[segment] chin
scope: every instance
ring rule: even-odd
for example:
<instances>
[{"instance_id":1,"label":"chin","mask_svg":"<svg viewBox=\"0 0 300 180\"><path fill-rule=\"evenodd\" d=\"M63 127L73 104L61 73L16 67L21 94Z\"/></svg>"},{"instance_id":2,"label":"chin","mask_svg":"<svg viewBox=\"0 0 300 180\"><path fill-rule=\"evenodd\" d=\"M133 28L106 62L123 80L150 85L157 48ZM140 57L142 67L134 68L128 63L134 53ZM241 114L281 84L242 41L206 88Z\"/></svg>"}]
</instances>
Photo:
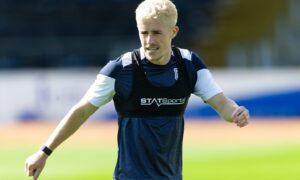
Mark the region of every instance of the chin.
<instances>
[{"instance_id":1,"label":"chin","mask_svg":"<svg viewBox=\"0 0 300 180\"><path fill-rule=\"evenodd\" d=\"M155 61L156 58L152 56L148 55L144 56L148 59L147 60L151 61Z\"/></svg>"},{"instance_id":2,"label":"chin","mask_svg":"<svg viewBox=\"0 0 300 180\"><path fill-rule=\"evenodd\" d=\"M151 57L147 60L152 61L160 61L160 58L156 57Z\"/></svg>"},{"instance_id":3,"label":"chin","mask_svg":"<svg viewBox=\"0 0 300 180\"><path fill-rule=\"evenodd\" d=\"M153 62L159 61L155 59L148 59L148 61Z\"/></svg>"}]
</instances>

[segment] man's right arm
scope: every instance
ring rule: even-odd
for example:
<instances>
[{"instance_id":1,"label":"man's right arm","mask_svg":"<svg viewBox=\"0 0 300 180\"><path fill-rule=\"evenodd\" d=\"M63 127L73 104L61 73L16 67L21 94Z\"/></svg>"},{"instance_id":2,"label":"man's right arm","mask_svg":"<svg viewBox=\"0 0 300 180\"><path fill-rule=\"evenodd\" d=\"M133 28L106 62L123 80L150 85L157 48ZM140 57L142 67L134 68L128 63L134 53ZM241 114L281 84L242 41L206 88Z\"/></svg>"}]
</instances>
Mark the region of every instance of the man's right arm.
<instances>
[{"instance_id":1,"label":"man's right arm","mask_svg":"<svg viewBox=\"0 0 300 180\"><path fill-rule=\"evenodd\" d=\"M112 100L115 93L115 78L118 73L122 68L122 58L118 58L117 60L111 61L104 67L102 69L94 82L90 87L81 101L72 108L62 120L45 143L44 145L48 147L51 151L55 149L64 141L77 131L78 129L98 108ZM38 178L45 165L46 161L48 157L43 151L40 150L34 154L27 159L25 165L25 170L28 176L33 176L34 180Z\"/></svg>"},{"instance_id":2,"label":"man's right arm","mask_svg":"<svg viewBox=\"0 0 300 180\"><path fill-rule=\"evenodd\" d=\"M69 137L75 132L76 132L81 125L99 108L93 105L89 102L85 100L82 100L72 108L62 120L51 135L47 142L44 144L48 147L52 150L53 150Z\"/></svg>"},{"instance_id":3,"label":"man's right arm","mask_svg":"<svg viewBox=\"0 0 300 180\"><path fill-rule=\"evenodd\" d=\"M71 109L55 129L45 144L46 146L52 150L56 148L63 142L70 137L73 133L77 131L82 124L99 108L85 100L82 100ZM43 152L40 150L28 158L27 159L25 165L25 170L28 176L33 176L33 179L36 180L40 174L44 167L48 156Z\"/></svg>"}]
</instances>

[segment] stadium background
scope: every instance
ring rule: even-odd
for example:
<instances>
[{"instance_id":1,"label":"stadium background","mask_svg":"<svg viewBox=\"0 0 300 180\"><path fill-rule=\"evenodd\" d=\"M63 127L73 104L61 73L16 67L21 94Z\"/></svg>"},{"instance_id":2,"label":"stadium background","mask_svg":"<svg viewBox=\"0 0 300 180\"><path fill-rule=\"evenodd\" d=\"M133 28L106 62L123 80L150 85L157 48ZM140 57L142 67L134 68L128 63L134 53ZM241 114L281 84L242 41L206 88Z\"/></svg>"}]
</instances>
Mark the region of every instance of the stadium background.
<instances>
[{"instance_id":1,"label":"stadium background","mask_svg":"<svg viewBox=\"0 0 300 180\"><path fill-rule=\"evenodd\" d=\"M191 49L200 54L227 95L242 105L247 106L251 112L252 119L249 126L241 129L220 120L214 112L198 98L192 97L186 113L186 127L184 145L184 177L189 180L200 179L212 180L223 179L279 179L295 180L300 179L298 171L300 167L300 52L298 48L300 44L300 2L296 0L195 0L187 2L183 0L173 0L178 7L180 32L174 41L175 45ZM85 0L62 1L50 0L33 1L4 0L0 2L0 165L0 180L28 179L23 171L23 165L26 157L35 151L48 136L58 122L64 115L83 95L96 76L101 67L125 51L139 47L138 39L133 10L140 1L134 0L113 0L109 1ZM113 106L109 103L97 112L74 136L58 149L50 159L41 179L111 179L116 157L116 121Z\"/></svg>"}]
</instances>

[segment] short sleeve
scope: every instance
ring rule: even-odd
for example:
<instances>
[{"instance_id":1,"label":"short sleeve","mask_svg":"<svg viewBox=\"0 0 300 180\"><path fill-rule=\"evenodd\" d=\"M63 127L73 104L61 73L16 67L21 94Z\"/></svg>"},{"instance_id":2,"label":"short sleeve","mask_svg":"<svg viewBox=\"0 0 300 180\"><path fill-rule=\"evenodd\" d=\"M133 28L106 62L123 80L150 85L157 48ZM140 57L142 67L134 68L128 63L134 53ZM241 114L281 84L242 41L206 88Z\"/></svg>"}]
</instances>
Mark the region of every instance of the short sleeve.
<instances>
[{"instance_id":1,"label":"short sleeve","mask_svg":"<svg viewBox=\"0 0 300 180\"><path fill-rule=\"evenodd\" d=\"M209 100L209 99L218 94L222 92L224 92L223 91L213 78L209 70L207 69L202 69L197 71L197 80L195 85L194 92L195 95L200 97L205 101Z\"/></svg>"},{"instance_id":2,"label":"short sleeve","mask_svg":"<svg viewBox=\"0 0 300 180\"><path fill-rule=\"evenodd\" d=\"M90 87L86 93L83 98L88 101L92 104L97 107L99 107L111 101L115 93L114 87L115 83L115 79L102 74L98 74L96 79L92 85Z\"/></svg>"}]
</instances>

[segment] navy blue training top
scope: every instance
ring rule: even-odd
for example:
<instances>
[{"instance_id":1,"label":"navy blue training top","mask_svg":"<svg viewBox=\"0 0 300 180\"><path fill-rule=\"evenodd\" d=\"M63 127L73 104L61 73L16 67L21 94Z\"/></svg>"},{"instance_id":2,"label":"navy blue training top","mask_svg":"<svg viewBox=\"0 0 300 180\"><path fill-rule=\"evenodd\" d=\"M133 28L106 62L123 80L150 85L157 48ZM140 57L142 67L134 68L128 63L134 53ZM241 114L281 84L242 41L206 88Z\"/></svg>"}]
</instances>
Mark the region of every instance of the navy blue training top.
<instances>
[{"instance_id":1,"label":"navy blue training top","mask_svg":"<svg viewBox=\"0 0 300 180\"><path fill-rule=\"evenodd\" d=\"M113 82L113 89L114 93L110 93L113 97L115 104L117 110L119 114L118 119L118 158L114 173L114 179L119 180L145 180L149 179L170 180L182 180L182 146L184 127L184 121L183 114L190 94L200 88L197 86L203 86L204 95L210 89L208 97L217 94L221 91L210 76L207 78L199 77L209 73L203 61L194 53L188 50L180 49L181 54L183 54L182 58L175 57L173 52L169 62L165 65L155 65L150 62L141 54L140 64L137 67L133 62L131 53L124 54L115 60L110 61L100 72L100 76L106 80L100 80L101 87L105 87L106 81ZM126 112L126 102L128 102L129 109L134 111L130 114L123 114L119 112ZM92 98L88 98L92 104L96 104L93 99L98 99L92 94ZM176 113L172 112L172 108L176 108L183 112ZM144 112L139 113L139 108L142 109L149 105ZM158 113L160 108L164 108L162 112L166 111L169 113ZM121 109L118 103L116 99L123 104ZM150 92L155 90L155 94ZM202 79L200 83L198 79ZM132 108L130 106L137 106ZM172 97L178 95L178 97Z\"/></svg>"}]
</instances>

